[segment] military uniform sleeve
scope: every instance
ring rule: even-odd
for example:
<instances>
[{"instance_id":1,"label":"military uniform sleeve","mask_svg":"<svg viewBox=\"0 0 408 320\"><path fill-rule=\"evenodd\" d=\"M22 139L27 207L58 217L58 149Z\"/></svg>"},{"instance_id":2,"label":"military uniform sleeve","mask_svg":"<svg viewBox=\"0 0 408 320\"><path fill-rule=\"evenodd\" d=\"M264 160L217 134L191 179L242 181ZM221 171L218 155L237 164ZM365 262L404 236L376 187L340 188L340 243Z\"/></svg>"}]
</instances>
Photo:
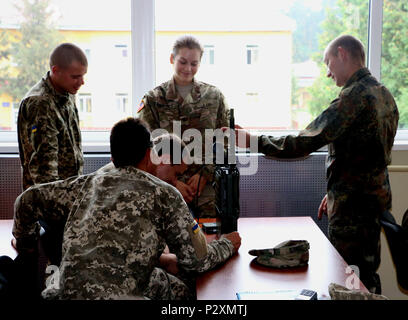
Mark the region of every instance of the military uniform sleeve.
<instances>
[{"instance_id":1,"label":"military uniform sleeve","mask_svg":"<svg viewBox=\"0 0 408 320\"><path fill-rule=\"evenodd\" d=\"M165 205L168 209L166 214L167 218L166 231L166 242L171 252L177 255L179 266L185 270L203 272L211 269L230 258L234 253L234 248L231 242L226 238L207 244L205 237L198 225L192 217L181 195L178 191L174 190L171 194L166 196Z\"/></svg>"},{"instance_id":2,"label":"military uniform sleeve","mask_svg":"<svg viewBox=\"0 0 408 320\"><path fill-rule=\"evenodd\" d=\"M21 128L27 136L27 143L31 144L32 151L32 155L26 154L27 146L22 146L24 154L25 161L27 161L31 177L35 184L59 180L58 169L58 159L59 151L58 136L59 132L55 122L56 117L49 105L49 102L44 99L29 98L25 103L26 116L24 116L25 120L22 122L23 128Z\"/></svg>"},{"instance_id":3,"label":"military uniform sleeve","mask_svg":"<svg viewBox=\"0 0 408 320\"><path fill-rule=\"evenodd\" d=\"M220 101L217 118L217 128L226 127L230 126L229 125L229 108L225 98L223 94L220 91Z\"/></svg>"},{"instance_id":4,"label":"military uniform sleeve","mask_svg":"<svg viewBox=\"0 0 408 320\"><path fill-rule=\"evenodd\" d=\"M40 227L37 220L42 219L47 222L65 222L72 207L76 199L78 192L76 185L76 181L83 178L72 177L72 178L33 186L26 190L16 199L14 209L14 221L12 233L19 243L23 243L28 247L32 246L38 238Z\"/></svg>"},{"instance_id":5,"label":"military uniform sleeve","mask_svg":"<svg viewBox=\"0 0 408 320\"><path fill-rule=\"evenodd\" d=\"M296 136L292 135L277 137L262 135L258 137L258 150L266 155L281 158L293 158L305 156L332 142L339 137L350 128L356 118L361 115L365 107L362 100L353 99L351 94L346 93L340 94L340 97L332 101L329 107L324 111L303 130Z\"/></svg>"},{"instance_id":6,"label":"military uniform sleeve","mask_svg":"<svg viewBox=\"0 0 408 320\"><path fill-rule=\"evenodd\" d=\"M137 114L139 119L140 119L146 122L149 126L151 131L160 128L160 120L158 116L157 111L155 107L154 99L150 96L147 93L143 98L138 112Z\"/></svg>"}]
</instances>

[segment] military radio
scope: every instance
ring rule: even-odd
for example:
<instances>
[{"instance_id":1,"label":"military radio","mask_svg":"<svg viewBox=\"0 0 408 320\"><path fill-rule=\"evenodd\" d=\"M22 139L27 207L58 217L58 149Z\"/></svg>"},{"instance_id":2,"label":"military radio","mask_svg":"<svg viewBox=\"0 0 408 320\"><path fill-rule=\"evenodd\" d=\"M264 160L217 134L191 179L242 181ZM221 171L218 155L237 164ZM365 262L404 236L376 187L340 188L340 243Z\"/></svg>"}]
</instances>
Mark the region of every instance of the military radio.
<instances>
[{"instance_id":1,"label":"military radio","mask_svg":"<svg viewBox=\"0 0 408 320\"><path fill-rule=\"evenodd\" d=\"M240 175L236 165L235 154L235 135L229 137L229 145L226 152L224 154L224 162L221 164L216 164L215 169L213 186L215 190L215 205L218 218L219 217L221 225L221 234L229 233L233 231L237 231L237 221L239 217L240 210L239 199L239 183ZM231 132L234 132L235 123L234 118L234 110L230 108L230 126ZM229 159L233 159L233 161L229 161Z\"/></svg>"}]
</instances>

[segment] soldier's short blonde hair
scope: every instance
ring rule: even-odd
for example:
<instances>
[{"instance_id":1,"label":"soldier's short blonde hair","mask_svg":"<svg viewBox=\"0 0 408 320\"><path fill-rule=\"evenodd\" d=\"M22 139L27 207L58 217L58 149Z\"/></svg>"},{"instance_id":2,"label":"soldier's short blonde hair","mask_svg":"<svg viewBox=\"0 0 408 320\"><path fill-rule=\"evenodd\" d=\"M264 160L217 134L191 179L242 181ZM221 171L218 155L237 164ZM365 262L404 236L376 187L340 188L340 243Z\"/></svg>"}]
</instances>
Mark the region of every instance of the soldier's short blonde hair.
<instances>
[{"instance_id":1,"label":"soldier's short blonde hair","mask_svg":"<svg viewBox=\"0 0 408 320\"><path fill-rule=\"evenodd\" d=\"M72 62L77 61L83 66L88 67L88 62L86 56L82 50L77 46L71 43L62 43L53 50L50 56L50 69L54 66L58 66L62 68L66 68L70 66Z\"/></svg>"},{"instance_id":2,"label":"soldier's short blonde hair","mask_svg":"<svg viewBox=\"0 0 408 320\"><path fill-rule=\"evenodd\" d=\"M351 54L352 58L363 65L365 65L365 50L362 42L358 39L350 35L342 35L331 41L327 47L326 51L336 57L338 53L338 47L342 47Z\"/></svg>"},{"instance_id":3,"label":"soldier's short blonde hair","mask_svg":"<svg viewBox=\"0 0 408 320\"><path fill-rule=\"evenodd\" d=\"M173 46L173 48L172 53L174 57L178 54L180 49L184 48L193 49L198 49L200 52L200 60L202 56L204 51L203 47L200 43L194 36L188 35L184 35L176 40Z\"/></svg>"}]
</instances>

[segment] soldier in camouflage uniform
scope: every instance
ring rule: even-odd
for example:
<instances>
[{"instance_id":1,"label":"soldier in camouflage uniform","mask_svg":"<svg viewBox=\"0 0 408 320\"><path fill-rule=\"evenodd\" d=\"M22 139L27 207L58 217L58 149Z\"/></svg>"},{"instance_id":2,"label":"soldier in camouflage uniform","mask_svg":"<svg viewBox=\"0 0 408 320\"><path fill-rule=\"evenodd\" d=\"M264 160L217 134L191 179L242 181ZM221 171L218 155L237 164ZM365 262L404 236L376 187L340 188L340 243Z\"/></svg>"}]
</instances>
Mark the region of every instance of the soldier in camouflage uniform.
<instances>
[{"instance_id":1,"label":"soldier in camouflage uniform","mask_svg":"<svg viewBox=\"0 0 408 320\"><path fill-rule=\"evenodd\" d=\"M73 44L63 43L55 48L50 56L50 71L25 95L20 104L18 115L17 128L20 160L22 166L23 186L24 190L35 184L59 180L82 174L83 170L83 159L78 112L75 103L75 94L83 83L83 77L87 70L87 59L82 50ZM59 240L60 226L52 226L41 221L42 225L46 232L42 238L42 244L46 257L54 263L59 260L60 250L53 244ZM43 276L40 272L40 283Z\"/></svg>"},{"instance_id":2,"label":"soldier in camouflage uniform","mask_svg":"<svg viewBox=\"0 0 408 320\"><path fill-rule=\"evenodd\" d=\"M240 245L240 238L237 232L226 235L220 239L207 244L204 236L197 224L193 219L180 193L175 188L152 175L157 168L150 159L151 144L150 133L139 119L129 118L116 123L111 132L111 155L115 167L108 170L100 170L91 174L31 187L16 199L13 234L17 240L17 248L19 252L29 251L34 247L39 229L37 221L40 217L47 221L62 220L66 222L64 233L62 261L58 270L54 273L42 295L48 299L135 299L139 298L162 299L188 299L194 295L181 280L159 267L159 261L166 244L177 257L177 268L186 271L203 272L226 260L236 252Z\"/></svg>"},{"instance_id":3,"label":"soldier in camouflage uniform","mask_svg":"<svg viewBox=\"0 0 408 320\"><path fill-rule=\"evenodd\" d=\"M147 93L143 98L138 111L138 116L148 123L153 133L155 129L163 129L173 134L174 122L179 121L181 125L181 136L188 129L193 128L200 131L202 138L202 153L203 157L202 164L192 164L177 183L177 187L196 216L203 217L215 217L215 194L212 186L214 166L205 162L204 158L205 152L205 129L214 129L229 125L228 114L229 110L223 95L216 87L196 80L194 76L198 70L203 52L203 48L197 40L190 36L185 36L178 39L175 44L171 56L171 62L174 67L174 74L172 79L160 85Z\"/></svg>"},{"instance_id":4,"label":"soldier in camouflage uniform","mask_svg":"<svg viewBox=\"0 0 408 320\"><path fill-rule=\"evenodd\" d=\"M34 86L21 101L18 116L18 137L20 158L23 170L23 190L37 183L43 183L62 179L81 174L83 169L83 160L78 112L75 103L75 94L83 83L83 77L87 70L87 59L82 50L71 44L64 43L55 48L50 57L50 70L43 79Z\"/></svg>"},{"instance_id":5,"label":"soldier in camouflage uniform","mask_svg":"<svg viewBox=\"0 0 408 320\"><path fill-rule=\"evenodd\" d=\"M369 70L365 67L365 56L364 49L360 41L350 36L340 36L329 44L325 52L325 62L328 67L328 77L333 78L337 86L343 87L338 97L314 120L296 136L275 137L262 135L258 137L258 150L267 155L282 158L302 157L328 144L328 154L326 165L328 183L327 192L319 208L318 215L320 219L323 213L327 213L329 220L329 239L349 265L355 265L359 268L361 280L372 293L381 293L380 279L376 271L380 262L380 230L379 217L382 212L391 208L391 191L387 168L391 161L391 152L398 124L399 114L395 101L389 91L371 75ZM236 129L236 135L246 135L246 144L241 147L248 147L251 136L243 130Z\"/></svg>"}]
</instances>

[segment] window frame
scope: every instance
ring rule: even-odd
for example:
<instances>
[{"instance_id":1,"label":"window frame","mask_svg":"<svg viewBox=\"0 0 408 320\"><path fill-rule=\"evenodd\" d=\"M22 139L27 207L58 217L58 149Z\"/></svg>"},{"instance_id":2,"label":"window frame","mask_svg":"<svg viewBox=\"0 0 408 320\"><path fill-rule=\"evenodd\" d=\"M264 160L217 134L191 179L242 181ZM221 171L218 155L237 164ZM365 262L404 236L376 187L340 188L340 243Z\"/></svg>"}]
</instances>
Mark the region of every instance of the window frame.
<instances>
[{"instance_id":1,"label":"window frame","mask_svg":"<svg viewBox=\"0 0 408 320\"><path fill-rule=\"evenodd\" d=\"M254 65L258 64L259 58L259 45L248 44L247 46L246 44L246 65Z\"/></svg>"},{"instance_id":2,"label":"window frame","mask_svg":"<svg viewBox=\"0 0 408 320\"><path fill-rule=\"evenodd\" d=\"M139 103L144 94L149 90L155 86L155 0L131 0L131 42L132 48L138 48L138 50L131 50L132 67L132 114L136 115ZM381 81L381 55L382 35L383 13L383 0L369 0L369 17L367 59L369 68L374 76ZM109 144L109 132L99 131L82 131L83 151L87 153L105 153L110 151ZM0 153L18 153L17 134L15 131L4 131L0 133ZM398 130L395 140L394 150L408 150L408 130ZM297 131L281 131L265 132L265 134L283 135L284 134L298 132Z\"/></svg>"}]
</instances>

